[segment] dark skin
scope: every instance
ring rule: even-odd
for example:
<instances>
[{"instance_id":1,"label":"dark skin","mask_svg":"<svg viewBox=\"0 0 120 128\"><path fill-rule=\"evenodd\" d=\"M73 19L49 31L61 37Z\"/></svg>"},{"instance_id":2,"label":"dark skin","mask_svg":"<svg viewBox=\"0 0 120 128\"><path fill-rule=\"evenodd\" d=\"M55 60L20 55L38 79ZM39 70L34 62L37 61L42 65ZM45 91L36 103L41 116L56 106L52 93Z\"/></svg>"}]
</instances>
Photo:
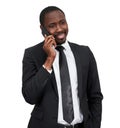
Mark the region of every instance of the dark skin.
<instances>
[{"instance_id":1,"label":"dark skin","mask_svg":"<svg viewBox=\"0 0 120 128\"><path fill-rule=\"evenodd\" d=\"M61 44L65 43L68 32L68 27L66 19L64 15L61 11L57 10L50 12L45 15L44 22L44 26L50 34L49 36L44 35L45 39L44 43L43 48L47 55L47 58L44 64L45 68L48 70L50 70L52 67L54 60L56 56L56 53L55 48L57 45L61 45Z\"/></svg>"}]
</instances>

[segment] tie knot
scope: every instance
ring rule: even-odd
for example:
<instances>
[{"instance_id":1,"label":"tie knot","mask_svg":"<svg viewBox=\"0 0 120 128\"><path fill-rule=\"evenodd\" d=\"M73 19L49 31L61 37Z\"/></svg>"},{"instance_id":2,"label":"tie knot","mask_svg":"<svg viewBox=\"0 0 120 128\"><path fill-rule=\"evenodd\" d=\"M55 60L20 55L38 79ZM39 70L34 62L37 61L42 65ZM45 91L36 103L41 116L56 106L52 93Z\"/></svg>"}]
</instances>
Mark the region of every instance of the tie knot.
<instances>
[{"instance_id":1,"label":"tie knot","mask_svg":"<svg viewBox=\"0 0 120 128\"><path fill-rule=\"evenodd\" d=\"M55 48L60 52L64 50L65 48L62 46L60 45Z\"/></svg>"}]
</instances>

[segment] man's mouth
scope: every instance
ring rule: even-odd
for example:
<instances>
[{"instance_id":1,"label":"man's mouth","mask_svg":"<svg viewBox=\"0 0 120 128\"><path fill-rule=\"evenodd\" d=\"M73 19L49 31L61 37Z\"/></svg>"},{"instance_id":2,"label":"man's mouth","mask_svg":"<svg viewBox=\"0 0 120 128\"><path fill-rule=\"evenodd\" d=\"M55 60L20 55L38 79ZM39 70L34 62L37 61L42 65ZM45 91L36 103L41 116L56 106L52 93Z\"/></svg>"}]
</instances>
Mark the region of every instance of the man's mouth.
<instances>
[{"instance_id":1,"label":"man's mouth","mask_svg":"<svg viewBox=\"0 0 120 128\"><path fill-rule=\"evenodd\" d=\"M65 33L60 33L54 36L56 37L56 38L60 40L65 38L66 34L65 36Z\"/></svg>"}]
</instances>

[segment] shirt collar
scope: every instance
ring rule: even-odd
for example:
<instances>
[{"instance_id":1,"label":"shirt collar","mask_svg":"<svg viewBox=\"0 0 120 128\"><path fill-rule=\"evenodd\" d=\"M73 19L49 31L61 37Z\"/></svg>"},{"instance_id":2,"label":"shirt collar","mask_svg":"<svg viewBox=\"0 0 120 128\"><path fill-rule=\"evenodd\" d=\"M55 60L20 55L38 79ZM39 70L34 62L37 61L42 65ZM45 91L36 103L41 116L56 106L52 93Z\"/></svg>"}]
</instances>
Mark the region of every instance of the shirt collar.
<instances>
[{"instance_id":1,"label":"shirt collar","mask_svg":"<svg viewBox=\"0 0 120 128\"><path fill-rule=\"evenodd\" d=\"M67 40L66 39L65 43L62 44L62 45L65 49L66 50L71 50L69 44Z\"/></svg>"}]
</instances>

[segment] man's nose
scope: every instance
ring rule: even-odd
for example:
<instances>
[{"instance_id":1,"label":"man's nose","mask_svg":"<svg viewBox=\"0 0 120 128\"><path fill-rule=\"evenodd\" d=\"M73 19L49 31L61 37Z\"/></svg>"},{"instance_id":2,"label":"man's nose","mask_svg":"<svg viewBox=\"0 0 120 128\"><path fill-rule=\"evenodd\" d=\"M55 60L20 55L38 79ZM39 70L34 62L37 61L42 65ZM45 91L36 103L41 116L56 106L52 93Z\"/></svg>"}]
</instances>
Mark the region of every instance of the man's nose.
<instances>
[{"instance_id":1,"label":"man's nose","mask_svg":"<svg viewBox=\"0 0 120 128\"><path fill-rule=\"evenodd\" d=\"M56 30L57 32L61 32L62 30L61 26L59 25L57 25Z\"/></svg>"}]
</instances>

